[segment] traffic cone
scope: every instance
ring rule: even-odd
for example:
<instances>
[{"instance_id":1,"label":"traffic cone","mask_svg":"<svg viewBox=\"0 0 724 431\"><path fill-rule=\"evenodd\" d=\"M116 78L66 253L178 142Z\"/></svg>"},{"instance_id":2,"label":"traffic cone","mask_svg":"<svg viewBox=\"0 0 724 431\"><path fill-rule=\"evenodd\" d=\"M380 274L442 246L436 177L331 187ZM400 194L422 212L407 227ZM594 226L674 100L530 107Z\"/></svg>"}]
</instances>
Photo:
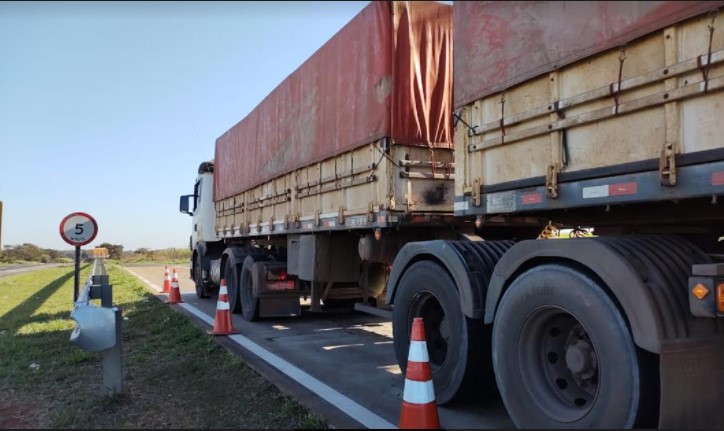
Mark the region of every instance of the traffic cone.
<instances>
[{"instance_id":1,"label":"traffic cone","mask_svg":"<svg viewBox=\"0 0 724 431\"><path fill-rule=\"evenodd\" d=\"M165 272L164 277L163 288L162 293L170 293L171 289L171 278L169 272L168 266L166 264L165 267Z\"/></svg>"},{"instance_id":2,"label":"traffic cone","mask_svg":"<svg viewBox=\"0 0 724 431\"><path fill-rule=\"evenodd\" d=\"M404 429L441 429L436 403L431 371L425 337L423 318L416 317L413 321L409 350L399 428Z\"/></svg>"},{"instance_id":3,"label":"traffic cone","mask_svg":"<svg viewBox=\"0 0 724 431\"><path fill-rule=\"evenodd\" d=\"M228 292L225 278L221 279L218 298L213 330L209 334L216 335L227 335L239 333L238 331L234 330L228 300Z\"/></svg>"},{"instance_id":4,"label":"traffic cone","mask_svg":"<svg viewBox=\"0 0 724 431\"><path fill-rule=\"evenodd\" d=\"M170 292L166 303L171 304L182 303L184 302L181 297L176 270L174 267L173 271L173 275Z\"/></svg>"}]
</instances>

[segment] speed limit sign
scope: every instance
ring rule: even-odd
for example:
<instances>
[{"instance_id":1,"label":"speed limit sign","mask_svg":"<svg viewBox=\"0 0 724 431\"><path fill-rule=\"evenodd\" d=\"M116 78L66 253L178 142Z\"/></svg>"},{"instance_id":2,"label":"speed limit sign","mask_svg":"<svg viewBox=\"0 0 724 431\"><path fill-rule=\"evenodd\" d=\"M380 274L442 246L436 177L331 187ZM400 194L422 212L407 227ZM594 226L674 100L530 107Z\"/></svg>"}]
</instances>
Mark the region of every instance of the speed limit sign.
<instances>
[{"instance_id":1,"label":"speed limit sign","mask_svg":"<svg viewBox=\"0 0 724 431\"><path fill-rule=\"evenodd\" d=\"M82 212L74 212L65 217L60 224L60 234L64 241L75 246L82 246L92 242L95 238L98 231L98 227L96 221L89 214Z\"/></svg>"}]
</instances>

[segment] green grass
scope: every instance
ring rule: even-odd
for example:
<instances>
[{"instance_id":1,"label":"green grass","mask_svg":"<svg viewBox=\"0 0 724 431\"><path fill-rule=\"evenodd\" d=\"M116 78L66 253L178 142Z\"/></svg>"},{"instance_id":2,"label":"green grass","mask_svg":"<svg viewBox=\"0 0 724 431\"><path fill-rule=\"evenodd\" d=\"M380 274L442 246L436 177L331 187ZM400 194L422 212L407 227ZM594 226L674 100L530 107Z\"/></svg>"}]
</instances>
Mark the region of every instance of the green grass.
<instances>
[{"instance_id":1,"label":"green grass","mask_svg":"<svg viewBox=\"0 0 724 431\"><path fill-rule=\"evenodd\" d=\"M68 342L74 323L70 317L73 294L73 268L47 269L0 279L0 428L250 428L311 429L328 428L325 420L281 392L185 317L156 299L133 277L114 265L108 265L108 272L113 289L113 303L122 309L126 319L123 323L123 393L113 396L102 395L102 353L84 351ZM81 282L85 281L90 266L83 265Z\"/></svg>"}]
</instances>

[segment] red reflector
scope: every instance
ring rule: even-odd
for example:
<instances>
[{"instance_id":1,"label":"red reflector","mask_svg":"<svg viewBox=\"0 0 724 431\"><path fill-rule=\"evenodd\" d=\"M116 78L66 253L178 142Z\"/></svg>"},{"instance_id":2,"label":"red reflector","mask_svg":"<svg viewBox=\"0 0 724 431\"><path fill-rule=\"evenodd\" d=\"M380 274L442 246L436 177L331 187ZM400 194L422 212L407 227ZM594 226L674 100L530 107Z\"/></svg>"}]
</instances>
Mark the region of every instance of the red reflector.
<instances>
[{"instance_id":1,"label":"red reflector","mask_svg":"<svg viewBox=\"0 0 724 431\"><path fill-rule=\"evenodd\" d=\"M293 280L286 280L288 281L268 282L267 283L267 288L270 290L275 291L294 290L295 285Z\"/></svg>"},{"instance_id":2,"label":"red reflector","mask_svg":"<svg viewBox=\"0 0 724 431\"><path fill-rule=\"evenodd\" d=\"M285 280L289 279L288 274L285 270L279 269L274 269L276 270L271 270L266 273L266 277L267 281L272 281Z\"/></svg>"},{"instance_id":3,"label":"red reflector","mask_svg":"<svg viewBox=\"0 0 724 431\"><path fill-rule=\"evenodd\" d=\"M542 195L539 191L535 193L528 193L522 194L521 200L523 205L524 204L537 204L542 202Z\"/></svg>"},{"instance_id":4,"label":"red reflector","mask_svg":"<svg viewBox=\"0 0 724 431\"><path fill-rule=\"evenodd\" d=\"M631 182L625 183L613 184L609 185L609 195L612 196L628 195L637 193L637 182Z\"/></svg>"},{"instance_id":5,"label":"red reflector","mask_svg":"<svg viewBox=\"0 0 724 431\"><path fill-rule=\"evenodd\" d=\"M713 186L719 186L724 185L724 171L719 171L721 172L716 172L712 173L712 177L711 181Z\"/></svg>"}]
</instances>

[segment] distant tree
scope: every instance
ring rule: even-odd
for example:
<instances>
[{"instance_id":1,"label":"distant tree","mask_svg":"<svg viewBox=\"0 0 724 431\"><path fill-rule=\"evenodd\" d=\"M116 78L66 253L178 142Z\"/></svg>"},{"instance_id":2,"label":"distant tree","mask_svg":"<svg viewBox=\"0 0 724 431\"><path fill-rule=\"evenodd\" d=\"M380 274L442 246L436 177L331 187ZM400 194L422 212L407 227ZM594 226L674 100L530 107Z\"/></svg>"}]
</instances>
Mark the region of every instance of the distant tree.
<instances>
[{"instance_id":1,"label":"distant tree","mask_svg":"<svg viewBox=\"0 0 724 431\"><path fill-rule=\"evenodd\" d=\"M18 260L36 262L40 262L43 258L48 256L43 249L33 244L27 243L10 246L4 250L3 254L4 258L9 260L13 259Z\"/></svg>"},{"instance_id":2,"label":"distant tree","mask_svg":"<svg viewBox=\"0 0 724 431\"><path fill-rule=\"evenodd\" d=\"M25 243L21 245L5 245L3 254L0 257L0 261L8 262L13 261L23 261L49 263L61 263L69 261L67 257L74 258L74 251L69 252L50 249L43 249L33 244Z\"/></svg>"},{"instance_id":3,"label":"distant tree","mask_svg":"<svg viewBox=\"0 0 724 431\"><path fill-rule=\"evenodd\" d=\"M50 249L43 249L43 252L49 256L50 261L55 262L63 258L63 255L61 251Z\"/></svg>"},{"instance_id":4,"label":"distant tree","mask_svg":"<svg viewBox=\"0 0 724 431\"><path fill-rule=\"evenodd\" d=\"M108 249L109 257L111 259L121 259L121 258L123 254L123 245L119 245L107 243L103 243L98 247L102 247Z\"/></svg>"}]
</instances>

